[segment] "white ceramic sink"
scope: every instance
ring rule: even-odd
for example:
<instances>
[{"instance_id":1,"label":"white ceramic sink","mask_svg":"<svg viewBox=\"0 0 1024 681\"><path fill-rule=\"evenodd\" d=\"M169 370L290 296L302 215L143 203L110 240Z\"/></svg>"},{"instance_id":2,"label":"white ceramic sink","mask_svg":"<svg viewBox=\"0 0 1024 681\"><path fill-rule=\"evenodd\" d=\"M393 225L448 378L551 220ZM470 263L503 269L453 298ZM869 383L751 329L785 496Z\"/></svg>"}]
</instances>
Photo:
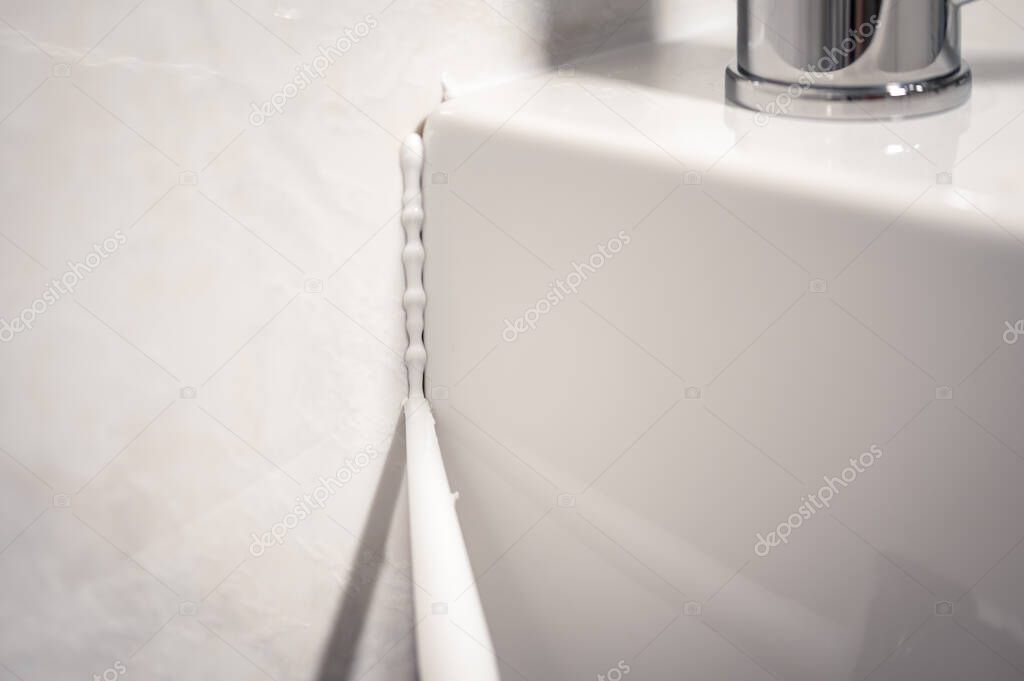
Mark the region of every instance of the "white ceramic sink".
<instances>
[{"instance_id":1,"label":"white ceramic sink","mask_svg":"<svg viewBox=\"0 0 1024 681\"><path fill-rule=\"evenodd\" d=\"M947 114L900 122L836 123L761 117L723 104L723 69L732 56L734 25L727 8L717 23L684 45L628 48L559 71L448 101L426 122L427 381L466 539L497 654L506 679L781 679L792 681L883 679L1021 679L1024 668L1024 419L1024 347L1009 330L1024 317L1024 115L1024 27L1024 2L972 6L965 41L976 79L972 102ZM829 507L799 515L807 498L850 467L845 485L834 483ZM793 528L785 543L773 544L781 523ZM457 600L442 614L460 625Z\"/></svg>"}]
</instances>

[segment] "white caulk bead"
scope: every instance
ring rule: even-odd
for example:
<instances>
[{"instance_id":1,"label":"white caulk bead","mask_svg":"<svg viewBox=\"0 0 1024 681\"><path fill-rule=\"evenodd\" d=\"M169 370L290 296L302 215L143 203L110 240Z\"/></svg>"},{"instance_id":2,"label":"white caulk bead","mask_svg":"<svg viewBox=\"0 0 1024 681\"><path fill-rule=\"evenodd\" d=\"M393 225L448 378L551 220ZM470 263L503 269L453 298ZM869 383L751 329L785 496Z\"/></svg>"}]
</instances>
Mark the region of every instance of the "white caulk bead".
<instances>
[{"instance_id":1,"label":"white caulk bead","mask_svg":"<svg viewBox=\"0 0 1024 681\"><path fill-rule=\"evenodd\" d=\"M449 73L446 72L441 75L442 101L449 101L458 95L458 86L454 77Z\"/></svg>"},{"instance_id":2,"label":"white caulk bead","mask_svg":"<svg viewBox=\"0 0 1024 681\"><path fill-rule=\"evenodd\" d=\"M418 306L422 307L425 306L426 298L424 290L407 290L403 296L403 306L407 308L410 306Z\"/></svg>"},{"instance_id":3,"label":"white caulk bead","mask_svg":"<svg viewBox=\"0 0 1024 681\"><path fill-rule=\"evenodd\" d=\"M411 204L404 207L401 217L403 224L407 222L416 222L422 224L422 222L424 217L422 207Z\"/></svg>"},{"instance_id":4,"label":"white caulk bead","mask_svg":"<svg viewBox=\"0 0 1024 681\"><path fill-rule=\"evenodd\" d=\"M426 352L423 342L423 330L426 295L423 286L423 270L425 255L421 235L424 219L421 190L423 161L423 143L419 135L414 133L405 138L401 153L401 164L404 186L401 220L406 232L406 244L403 250L402 257L405 268L406 290L403 297L409 346L405 355L410 397L423 397L423 388Z\"/></svg>"}]
</instances>

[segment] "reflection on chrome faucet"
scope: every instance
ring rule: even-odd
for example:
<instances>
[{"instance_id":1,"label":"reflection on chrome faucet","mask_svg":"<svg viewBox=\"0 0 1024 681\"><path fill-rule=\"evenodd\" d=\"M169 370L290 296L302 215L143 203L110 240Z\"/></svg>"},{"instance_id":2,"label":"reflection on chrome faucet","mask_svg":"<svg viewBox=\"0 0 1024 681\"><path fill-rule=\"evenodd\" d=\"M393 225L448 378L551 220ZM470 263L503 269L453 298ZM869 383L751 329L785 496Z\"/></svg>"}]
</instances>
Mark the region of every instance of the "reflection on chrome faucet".
<instances>
[{"instance_id":1,"label":"reflection on chrome faucet","mask_svg":"<svg viewBox=\"0 0 1024 681\"><path fill-rule=\"evenodd\" d=\"M961 54L960 7L969 0L738 0L737 60L726 72L727 97L733 102L768 115L788 115L821 118L860 119L905 117L938 112L959 106L970 97L971 73Z\"/></svg>"}]
</instances>

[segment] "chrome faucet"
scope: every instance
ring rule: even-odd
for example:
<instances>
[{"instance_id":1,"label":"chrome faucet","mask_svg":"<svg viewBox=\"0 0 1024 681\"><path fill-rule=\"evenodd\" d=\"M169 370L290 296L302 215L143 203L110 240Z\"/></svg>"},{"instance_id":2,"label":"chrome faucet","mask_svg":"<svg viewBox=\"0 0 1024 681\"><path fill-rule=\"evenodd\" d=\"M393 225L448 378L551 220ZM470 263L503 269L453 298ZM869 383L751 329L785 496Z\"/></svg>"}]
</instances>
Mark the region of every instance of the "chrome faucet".
<instances>
[{"instance_id":1,"label":"chrome faucet","mask_svg":"<svg viewBox=\"0 0 1024 681\"><path fill-rule=\"evenodd\" d=\"M957 107L970 97L972 76L961 54L961 6L973 0L738 0L737 61L726 70L726 95L731 101L769 116L784 115L817 118L854 119L896 118L934 113Z\"/></svg>"}]
</instances>

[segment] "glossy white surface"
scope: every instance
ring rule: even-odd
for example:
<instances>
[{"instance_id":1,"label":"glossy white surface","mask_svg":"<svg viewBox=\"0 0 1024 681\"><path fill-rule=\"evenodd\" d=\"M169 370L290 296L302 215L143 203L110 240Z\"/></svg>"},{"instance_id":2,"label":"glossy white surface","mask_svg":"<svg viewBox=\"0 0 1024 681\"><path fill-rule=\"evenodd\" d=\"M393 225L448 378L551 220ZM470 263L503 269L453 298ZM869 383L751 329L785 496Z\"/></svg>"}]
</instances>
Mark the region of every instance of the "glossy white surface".
<instances>
[{"instance_id":1,"label":"glossy white surface","mask_svg":"<svg viewBox=\"0 0 1024 681\"><path fill-rule=\"evenodd\" d=\"M1024 150L1024 3L1007 1L970 6L966 24L967 53L977 79L969 106L937 117L887 123L848 124L772 119L722 106L722 68L731 56L732 24L727 10L686 44L623 49L556 72L443 104L425 127L429 181L426 188L428 386L490 628L506 677L536 681L597 678L624 661L632 678L836 680L1024 678L1024 500L1023 343L1007 344L1003 333L1024 315L1024 212L1019 157ZM883 454L793 532L788 543L756 556L755 537L785 522L822 484L874 444ZM630 239L570 293L557 293L577 265L608 247L622 230ZM534 323L513 334L505 322L521 318Z\"/></svg>"},{"instance_id":2,"label":"glossy white surface","mask_svg":"<svg viewBox=\"0 0 1024 681\"><path fill-rule=\"evenodd\" d=\"M390 450L404 395L399 143L440 100L440 75L449 71L464 88L547 67L543 26L556 18L563 53L627 36L637 0L594 0L575 21L543 2L463 0L234 0L0 0L0 317L9 320L43 293L48 282L118 229L128 242L14 340L0 345L0 680L35 681L90 679L123 662L127 679L304 681L355 676L372 681L415 678L402 442ZM380 453L369 466L262 557L250 555L251 532L265 533L344 461L370 445ZM250 125L251 103L266 101L317 56L317 44L335 42L371 14L379 25L261 127Z\"/></svg>"}]
</instances>

